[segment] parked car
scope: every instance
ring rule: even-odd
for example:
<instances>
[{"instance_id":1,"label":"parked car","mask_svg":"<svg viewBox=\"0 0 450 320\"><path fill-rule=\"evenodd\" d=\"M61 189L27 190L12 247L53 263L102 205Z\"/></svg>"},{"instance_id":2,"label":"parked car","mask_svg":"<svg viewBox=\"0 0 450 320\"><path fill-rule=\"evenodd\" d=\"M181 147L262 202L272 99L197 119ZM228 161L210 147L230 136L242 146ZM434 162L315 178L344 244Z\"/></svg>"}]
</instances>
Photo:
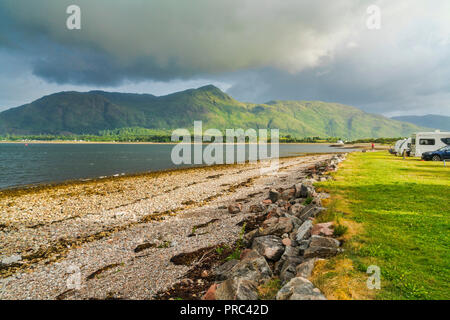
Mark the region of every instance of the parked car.
<instances>
[{"instance_id":1,"label":"parked car","mask_svg":"<svg viewBox=\"0 0 450 320\"><path fill-rule=\"evenodd\" d=\"M450 146L445 146L447 147L443 147L435 151L427 152L422 153L422 159L425 160L440 161L449 159L450 161Z\"/></svg>"}]
</instances>

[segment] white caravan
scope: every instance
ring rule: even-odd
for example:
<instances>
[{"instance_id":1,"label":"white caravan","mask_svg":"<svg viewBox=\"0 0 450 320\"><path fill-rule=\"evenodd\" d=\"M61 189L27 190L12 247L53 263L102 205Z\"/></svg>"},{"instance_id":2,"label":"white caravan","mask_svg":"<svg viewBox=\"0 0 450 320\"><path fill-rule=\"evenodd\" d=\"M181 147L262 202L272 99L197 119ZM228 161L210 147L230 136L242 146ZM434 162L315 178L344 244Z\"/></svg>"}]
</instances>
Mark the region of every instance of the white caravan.
<instances>
[{"instance_id":1,"label":"white caravan","mask_svg":"<svg viewBox=\"0 0 450 320\"><path fill-rule=\"evenodd\" d=\"M394 154L398 154L399 149L403 142L407 140L405 139L400 139L402 140L398 140L395 144L393 150Z\"/></svg>"},{"instance_id":2,"label":"white caravan","mask_svg":"<svg viewBox=\"0 0 450 320\"><path fill-rule=\"evenodd\" d=\"M434 132L421 132L411 135L411 156L421 157L422 153L430 151L435 151L444 146L450 145L450 132L442 132L438 131Z\"/></svg>"},{"instance_id":3,"label":"white caravan","mask_svg":"<svg viewBox=\"0 0 450 320\"><path fill-rule=\"evenodd\" d=\"M411 147L411 143L412 139L410 138L406 139L400 144L400 145L398 149L397 154L398 156L402 156L405 151L406 151L407 155L410 156Z\"/></svg>"}]
</instances>

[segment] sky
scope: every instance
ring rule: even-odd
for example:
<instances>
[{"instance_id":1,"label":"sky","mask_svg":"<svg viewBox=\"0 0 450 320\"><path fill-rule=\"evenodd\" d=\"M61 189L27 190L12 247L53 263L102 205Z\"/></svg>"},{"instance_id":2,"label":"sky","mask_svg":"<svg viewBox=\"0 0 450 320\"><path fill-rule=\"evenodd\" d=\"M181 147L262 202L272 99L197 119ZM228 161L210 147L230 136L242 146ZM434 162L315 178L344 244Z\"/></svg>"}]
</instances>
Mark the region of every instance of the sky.
<instances>
[{"instance_id":1,"label":"sky","mask_svg":"<svg viewBox=\"0 0 450 320\"><path fill-rule=\"evenodd\" d=\"M145 93L163 95L212 83L241 101L262 103L272 100L317 100L347 104L371 113L379 113L387 116L435 114L450 115L450 0L339 0L282 0L126 0L0 0L0 111L21 105L55 92L72 90L81 91L100 90ZM67 7L74 4L81 9L81 29L69 30L66 23L68 18ZM379 28L372 28L374 16L373 5L380 10Z\"/></svg>"}]
</instances>

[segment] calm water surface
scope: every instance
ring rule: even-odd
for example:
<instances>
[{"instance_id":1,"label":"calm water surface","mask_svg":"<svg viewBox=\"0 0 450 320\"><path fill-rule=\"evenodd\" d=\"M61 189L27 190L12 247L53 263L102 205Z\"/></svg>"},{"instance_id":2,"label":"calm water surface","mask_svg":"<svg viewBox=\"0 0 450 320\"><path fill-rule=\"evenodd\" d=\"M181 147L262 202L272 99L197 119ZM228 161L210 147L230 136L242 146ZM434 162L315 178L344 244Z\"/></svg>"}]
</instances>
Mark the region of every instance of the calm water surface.
<instances>
[{"instance_id":1,"label":"calm water surface","mask_svg":"<svg viewBox=\"0 0 450 320\"><path fill-rule=\"evenodd\" d=\"M0 143L0 189L31 184L55 182L70 180L94 178L105 176L143 172L182 167L174 165L171 160L171 152L174 145L144 144L34 144L20 144ZM334 148L327 145L309 144L289 144L280 146L280 157L306 153L314 153L343 152L342 148Z\"/></svg>"}]
</instances>

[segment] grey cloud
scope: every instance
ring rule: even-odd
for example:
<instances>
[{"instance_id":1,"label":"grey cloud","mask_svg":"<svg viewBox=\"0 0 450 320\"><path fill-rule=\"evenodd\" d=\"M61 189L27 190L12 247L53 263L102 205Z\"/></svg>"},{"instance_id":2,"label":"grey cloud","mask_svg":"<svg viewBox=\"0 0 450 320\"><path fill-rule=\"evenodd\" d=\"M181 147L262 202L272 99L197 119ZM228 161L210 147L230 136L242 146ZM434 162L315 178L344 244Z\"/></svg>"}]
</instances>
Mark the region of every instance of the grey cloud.
<instances>
[{"instance_id":1,"label":"grey cloud","mask_svg":"<svg viewBox=\"0 0 450 320\"><path fill-rule=\"evenodd\" d=\"M334 101L362 107L365 111L389 113L433 110L439 113L450 114L449 100L450 66L450 22L448 15L450 3L445 0L426 2L418 0L401 0L397 1L377 0L308 1L304 0L235 0L219 1L201 0L183 1L175 0L131 1L107 0L77 0L82 12L82 31L70 31L65 28L66 9L73 1L66 0L52 1L0 0L0 50L20 57L31 73L54 84L62 85L121 86L130 81L163 81L203 79L232 83L230 93L240 99L261 102L276 99L293 99ZM382 30L370 31L365 27L366 7L375 3L382 8ZM0 78L6 73L0 69Z\"/></svg>"},{"instance_id":2,"label":"grey cloud","mask_svg":"<svg viewBox=\"0 0 450 320\"><path fill-rule=\"evenodd\" d=\"M70 31L65 28L65 8L73 1L62 1L43 0L39 1L3 0L0 4L0 9L8 21L5 32L14 32L16 39L24 43L24 50L30 50L45 59L36 61L36 73L51 80L62 82L84 80L84 76L75 77L70 69L68 77L62 77L58 69L61 64L63 50L50 50L58 46L74 52L66 58L73 59L76 67L81 59L87 63L78 70L94 82L104 81L98 74L104 64L105 73L114 64L113 70L121 73L123 77L145 77L154 79L183 78L207 74L217 75L222 73L270 66L291 72L296 72L317 65L322 57L329 55L337 44L350 33L347 24L348 17L338 14L358 7L362 13L365 7L350 0L337 2L288 0L284 1L238 0L217 1L201 0L191 1L165 0L157 1L81 0L77 1L82 13L82 30ZM55 68L45 62L55 60ZM99 58L106 60L99 65Z\"/></svg>"}]
</instances>

